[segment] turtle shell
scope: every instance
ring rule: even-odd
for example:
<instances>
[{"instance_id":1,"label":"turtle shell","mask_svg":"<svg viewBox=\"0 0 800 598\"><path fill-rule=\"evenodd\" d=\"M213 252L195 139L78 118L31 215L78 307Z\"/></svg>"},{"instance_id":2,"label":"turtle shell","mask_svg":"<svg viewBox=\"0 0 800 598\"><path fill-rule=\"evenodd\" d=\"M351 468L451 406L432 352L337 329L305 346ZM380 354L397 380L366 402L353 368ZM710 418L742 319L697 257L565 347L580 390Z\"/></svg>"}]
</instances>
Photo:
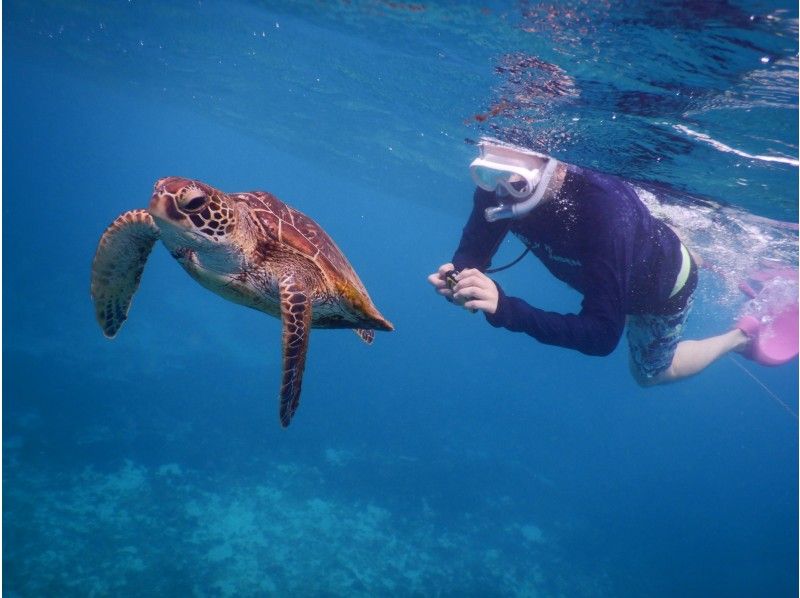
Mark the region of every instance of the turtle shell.
<instances>
[{"instance_id":1,"label":"turtle shell","mask_svg":"<svg viewBox=\"0 0 800 598\"><path fill-rule=\"evenodd\" d=\"M349 283L362 295L362 299L370 300L364 285L343 253L327 233L313 220L301 212L289 206L270 193L258 191L234 195L240 201L244 200L251 209L254 216L263 227L267 231L280 242L289 246L314 262L328 279L335 283L340 282Z\"/></svg>"}]
</instances>

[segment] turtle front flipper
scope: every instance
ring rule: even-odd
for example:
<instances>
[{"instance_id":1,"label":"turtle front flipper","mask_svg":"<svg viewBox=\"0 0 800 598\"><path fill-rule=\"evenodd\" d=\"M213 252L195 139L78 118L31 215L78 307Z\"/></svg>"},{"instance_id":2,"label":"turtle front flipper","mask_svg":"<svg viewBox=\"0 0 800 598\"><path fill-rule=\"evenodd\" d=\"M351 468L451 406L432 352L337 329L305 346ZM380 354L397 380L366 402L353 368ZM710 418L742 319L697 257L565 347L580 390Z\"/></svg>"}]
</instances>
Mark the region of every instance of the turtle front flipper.
<instances>
[{"instance_id":1,"label":"turtle front flipper","mask_svg":"<svg viewBox=\"0 0 800 598\"><path fill-rule=\"evenodd\" d=\"M91 282L91 295L94 302L96 317L106 337L113 338L126 319L132 298L138 287L145 264L155 242L159 237L159 231L151 215L145 210L140 209L126 212L119 216L105 231L101 237L93 260Z\"/></svg>"},{"instance_id":2,"label":"turtle front flipper","mask_svg":"<svg viewBox=\"0 0 800 598\"><path fill-rule=\"evenodd\" d=\"M311 326L312 307L308 293L291 273L281 278L279 283L282 326L283 369L280 393L280 422L283 427L288 426L298 406Z\"/></svg>"}]
</instances>

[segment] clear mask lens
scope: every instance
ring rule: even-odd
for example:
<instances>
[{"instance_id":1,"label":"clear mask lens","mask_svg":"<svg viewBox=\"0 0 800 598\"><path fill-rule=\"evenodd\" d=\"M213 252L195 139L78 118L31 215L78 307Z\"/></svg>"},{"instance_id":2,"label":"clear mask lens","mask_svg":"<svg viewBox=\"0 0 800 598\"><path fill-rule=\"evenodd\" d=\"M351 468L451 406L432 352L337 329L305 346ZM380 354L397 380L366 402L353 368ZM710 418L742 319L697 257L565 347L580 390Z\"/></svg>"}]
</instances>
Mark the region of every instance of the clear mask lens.
<instances>
[{"instance_id":1,"label":"clear mask lens","mask_svg":"<svg viewBox=\"0 0 800 598\"><path fill-rule=\"evenodd\" d=\"M511 173L496 169L483 165L477 165L473 167L472 171L474 182L480 187L488 191L494 191L500 183L511 176Z\"/></svg>"},{"instance_id":2,"label":"clear mask lens","mask_svg":"<svg viewBox=\"0 0 800 598\"><path fill-rule=\"evenodd\" d=\"M470 166L472 177L476 185L487 191L495 191L500 186L511 196L517 199L525 198L533 193L540 177L540 169L530 169L519 166L478 158Z\"/></svg>"}]
</instances>

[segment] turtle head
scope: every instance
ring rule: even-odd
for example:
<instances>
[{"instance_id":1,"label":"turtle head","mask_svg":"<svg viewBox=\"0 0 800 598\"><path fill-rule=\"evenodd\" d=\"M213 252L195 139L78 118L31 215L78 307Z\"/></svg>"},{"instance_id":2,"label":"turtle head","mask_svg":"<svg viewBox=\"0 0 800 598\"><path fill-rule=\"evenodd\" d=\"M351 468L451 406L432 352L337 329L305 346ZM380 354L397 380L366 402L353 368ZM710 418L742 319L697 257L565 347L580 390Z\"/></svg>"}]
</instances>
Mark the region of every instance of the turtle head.
<instances>
[{"instance_id":1,"label":"turtle head","mask_svg":"<svg viewBox=\"0 0 800 598\"><path fill-rule=\"evenodd\" d=\"M171 250L186 247L208 246L212 244L224 243L235 226L235 218L233 209L224 193L202 182L178 177L168 177L157 180L148 210L156 221L159 228L162 232L162 239Z\"/></svg>"}]
</instances>

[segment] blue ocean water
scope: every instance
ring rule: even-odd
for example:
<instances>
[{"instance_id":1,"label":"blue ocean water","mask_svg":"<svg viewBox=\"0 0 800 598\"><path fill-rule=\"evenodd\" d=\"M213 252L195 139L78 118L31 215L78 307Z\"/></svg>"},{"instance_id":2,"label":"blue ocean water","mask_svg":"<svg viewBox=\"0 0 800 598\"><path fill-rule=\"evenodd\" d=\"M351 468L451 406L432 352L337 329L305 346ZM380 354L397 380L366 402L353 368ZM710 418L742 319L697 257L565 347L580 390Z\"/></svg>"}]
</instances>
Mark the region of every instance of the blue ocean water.
<instances>
[{"instance_id":1,"label":"blue ocean water","mask_svg":"<svg viewBox=\"0 0 800 598\"><path fill-rule=\"evenodd\" d=\"M454 309L430 291L425 276L452 255L472 198L467 166L483 133L507 139L634 181L643 199L716 268L703 271L688 334L695 339L727 329L744 305L736 283L764 258L797 266L798 176L798 6L776 1L554 2L201 2L16 0L3 5L3 594L10 596L436 596L794 596L798 588L798 362L768 370L737 358L724 358L695 379L645 392L629 378L625 342L608 358L591 358L487 326L482 317ZM125 327L113 342L102 337L88 295L89 269L100 233L121 211L146 206L155 180L169 174L197 178L226 191L266 189L318 221L344 250L381 311L397 326L368 347L349 331L313 331L299 413L286 431L278 426L276 397L280 378L280 323L212 295L190 279L160 245L151 255ZM581 300L530 258L497 276L506 290L548 310L576 311ZM496 264L521 250L508 239Z\"/></svg>"}]
</instances>

